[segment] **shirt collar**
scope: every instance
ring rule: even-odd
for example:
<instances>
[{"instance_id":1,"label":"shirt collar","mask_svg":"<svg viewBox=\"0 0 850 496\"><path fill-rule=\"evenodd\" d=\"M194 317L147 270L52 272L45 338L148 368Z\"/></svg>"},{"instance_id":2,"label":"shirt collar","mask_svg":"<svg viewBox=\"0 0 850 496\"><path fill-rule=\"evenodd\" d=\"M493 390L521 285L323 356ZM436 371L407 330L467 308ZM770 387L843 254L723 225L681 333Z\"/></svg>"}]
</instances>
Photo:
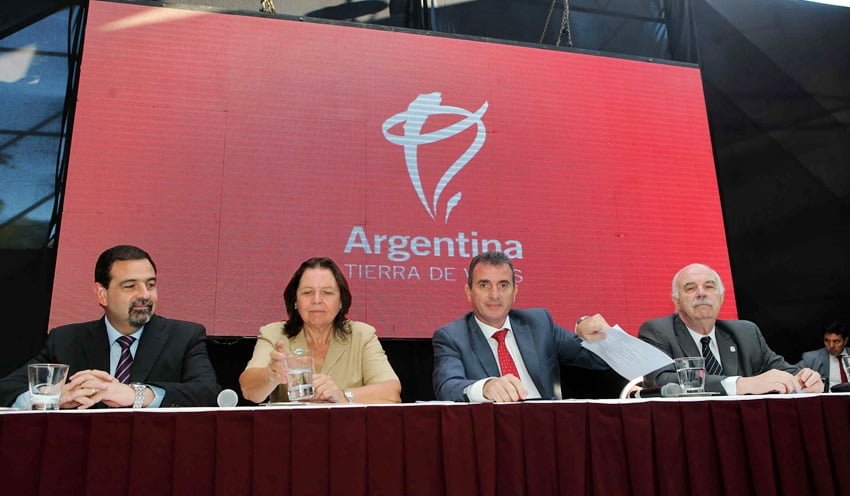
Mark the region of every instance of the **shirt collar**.
<instances>
[{"instance_id":1,"label":"shirt collar","mask_svg":"<svg viewBox=\"0 0 850 496\"><path fill-rule=\"evenodd\" d=\"M107 331L110 347L116 342L119 337L124 336L111 324L106 316L104 316L104 319ZM139 341L144 330L144 325L135 332L128 335Z\"/></svg>"},{"instance_id":2,"label":"shirt collar","mask_svg":"<svg viewBox=\"0 0 850 496\"><path fill-rule=\"evenodd\" d=\"M702 338L707 336L710 337L712 342L716 342L715 336L716 324L708 334L702 334L697 332L686 326L686 327L695 343L700 344Z\"/></svg>"},{"instance_id":3,"label":"shirt collar","mask_svg":"<svg viewBox=\"0 0 850 496\"><path fill-rule=\"evenodd\" d=\"M483 322L476 316L474 316L475 320L482 332L486 338L490 338L496 332L502 329L510 329L512 332L512 329L509 316L506 316L506 320L502 327L498 328L493 327Z\"/></svg>"}]
</instances>

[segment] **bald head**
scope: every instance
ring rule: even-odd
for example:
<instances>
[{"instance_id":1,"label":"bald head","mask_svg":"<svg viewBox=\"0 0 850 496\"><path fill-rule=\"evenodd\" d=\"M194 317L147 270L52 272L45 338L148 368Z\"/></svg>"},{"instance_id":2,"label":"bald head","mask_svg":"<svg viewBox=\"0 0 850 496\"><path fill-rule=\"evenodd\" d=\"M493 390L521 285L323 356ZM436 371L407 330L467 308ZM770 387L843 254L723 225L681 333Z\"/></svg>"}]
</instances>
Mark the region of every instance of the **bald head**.
<instances>
[{"instance_id":1,"label":"bald head","mask_svg":"<svg viewBox=\"0 0 850 496\"><path fill-rule=\"evenodd\" d=\"M721 279L717 273L710 267L706 265L698 263L692 263L692 264L685 266L676 273L672 281L672 295L674 299L678 298L680 293L678 281L685 273L693 271L707 271L713 274L714 279L716 282L719 294L724 294L725 290Z\"/></svg>"},{"instance_id":2,"label":"bald head","mask_svg":"<svg viewBox=\"0 0 850 496\"><path fill-rule=\"evenodd\" d=\"M690 329L703 334L709 334L713 328L723 302L724 288L717 272L703 264L695 263L687 266L678 271L672 280L672 299L678 314L682 320Z\"/></svg>"}]
</instances>

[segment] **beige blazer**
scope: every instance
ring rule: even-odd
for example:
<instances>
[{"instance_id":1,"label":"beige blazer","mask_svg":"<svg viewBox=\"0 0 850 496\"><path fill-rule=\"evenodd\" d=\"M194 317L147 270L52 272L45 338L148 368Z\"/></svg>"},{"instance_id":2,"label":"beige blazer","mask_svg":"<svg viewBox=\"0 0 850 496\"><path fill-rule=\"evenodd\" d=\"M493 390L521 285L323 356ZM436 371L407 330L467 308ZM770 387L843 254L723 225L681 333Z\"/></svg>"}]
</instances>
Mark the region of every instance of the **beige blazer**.
<instances>
[{"instance_id":1,"label":"beige blazer","mask_svg":"<svg viewBox=\"0 0 850 496\"><path fill-rule=\"evenodd\" d=\"M325 359L319 372L330 376L341 390L391 380L398 380L397 376L390 365L385 353L377 338L375 328L362 322L349 321L352 333L343 342L334 334L331 338ZM301 332L293 338L287 338L283 331L286 321L271 323L261 327L253 355L245 368L269 366L270 353L274 348L274 343L281 339L285 342L289 351L299 348L308 349L305 332ZM270 394L270 401L288 401L286 387L279 386Z\"/></svg>"}]
</instances>

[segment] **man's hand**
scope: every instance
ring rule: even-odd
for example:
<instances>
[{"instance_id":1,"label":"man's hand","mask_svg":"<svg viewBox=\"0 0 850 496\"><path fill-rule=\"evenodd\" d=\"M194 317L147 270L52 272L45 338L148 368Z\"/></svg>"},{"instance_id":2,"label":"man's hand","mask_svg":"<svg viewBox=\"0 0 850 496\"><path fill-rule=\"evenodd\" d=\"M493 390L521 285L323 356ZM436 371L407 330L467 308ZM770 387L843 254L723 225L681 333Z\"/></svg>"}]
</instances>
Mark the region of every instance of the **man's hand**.
<instances>
[{"instance_id":1,"label":"man's hand","mask_svg":"<svg viewBox=\"0 0 850 496\"><path fill-rule=\"evenodd\" d=\"M576 325L575 333L583 340L593 341L605 339L606 335L601 331L611 327L604 318L604 317L597 313L590 317L583 320Z\"/></svg>"},{"instance_id":2,"label":"man's hand","mask_svg":"<svg viewBox=\"0 0 850 496\"><path fill-rule=\"evenodd\" d=\"M787 372L775 369L773 369L759 375L751 377L740 377L736 383L736 391L738 395L749 394L762 394L775 392L782 393L791 393L797 390L799 382L794 376Z\"/></svg>"},{"instance_id":3,"label":"man's hand","mask_svg":"<svg viewBox=\"0 0 850 496\"><path fill-rule=\"evenodd\" d=\"M104 391L101 401L108 406L113 408L118 407L132 407L135 401L135 392L134 388L127 384L120 383L118 380L114 379L109 383L108 389Z\"/></svg>"},{"instance_id":4,"label":"man's hand","mask_svg":"<svg viewBox=\"0 0 850 496\"><path fill-rule=\"evenodd\" d=\"M66 409L70 408L85 409L90 407L100 401L100 394L107 388L106 384L96 380L95 372L106 374L102 371L86 370L81 370L73 375L67 383L63 386L60 398L60 408Z\"/></svg>"},{"instance_id":5,"label":"man's hand","mask_svg":"<svg viewBox=\"0 0 850 496\"><path fill-rule=\"evenodd\" d=\"M60 403L60 408L71 408L86 409L100 402L110 407L128 407L133 405L135 401L135 391L130 385L121 383L107 372L98 370L85 370L75 373L64 387ZM146 400L152 400L153 394L150 390L146 395Z\"/></svg>"},{"instance_id":6,"label":"man's hand","mask_svg":"<svg viewBox=\"0 0 850 496\"><path fill-rule=\"evenodd\" d=\"M133 388L127 384L123 384L106 372L98 370L90 370L88 373L83 375L80 387L85 390L92 390L97 392L89 397L94 403L101 402L110 407L128 407L133 405L135 400L135 392Z\"/></svg>"},{"instance_id":7,"label":"man's hand","mask_svg":"<svg viewBox=\"0 0 850 496\"><path fill-rule=\"evenodd\" d=\"M528 393L518 378L511 374L488 380L484 385L482 393L485 398L495 402L514 402L526 399Z\"/></svg>"},{"instance_id":8,"label":"man's hand","mask_svg":"<svg viewBox=\"0 0 850 496\"><path fill-rule=\"evenodd\" d=\"M807 393L822 393L824 390L824 385L821 377L819 373L809 368L803 368L795 375L795 379L798 385L797 388L801 391Z\"/></svg>"}]
</instances>

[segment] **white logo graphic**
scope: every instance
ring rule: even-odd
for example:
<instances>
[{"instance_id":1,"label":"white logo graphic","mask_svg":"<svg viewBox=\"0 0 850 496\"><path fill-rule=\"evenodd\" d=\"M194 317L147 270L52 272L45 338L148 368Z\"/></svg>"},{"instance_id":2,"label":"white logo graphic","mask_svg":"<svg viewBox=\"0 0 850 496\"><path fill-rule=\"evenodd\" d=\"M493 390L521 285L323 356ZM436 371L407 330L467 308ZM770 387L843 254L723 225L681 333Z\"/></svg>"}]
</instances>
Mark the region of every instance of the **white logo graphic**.
<instances>
[{"instance_id":1,"label":"white logo graphic","mask_svg":"<svg viewBox=\"0 0 850 496\"><path fill-rule=\"evenodd\" d=\"M474 157L484 144L486 137L486 131L482 118L488 107L488 102L484 102L482 106L474 113L458 107L441 105L441 92L435 92L428 94L420 94L410 103L406 111L390 117L383 123L382 130L386 139L394 144L403 146L408 172L414 188L422 204L432 219L436 219L438 202L447 185L464 166ZM420 176L417 151L418 146L437 142L454 136L473 126L477 125L477 133L469 148L446 170L436 185L430 204L423 190ZM429 117L435 115L452 115L465 116L462 120L447 127L422 135L421 130ZM462 193L458 192L447 201L444 222L447 222L452 209L461 201ZM390 129L403 122L403 135L391 134Z\"/></svg>"}]
</instances>

